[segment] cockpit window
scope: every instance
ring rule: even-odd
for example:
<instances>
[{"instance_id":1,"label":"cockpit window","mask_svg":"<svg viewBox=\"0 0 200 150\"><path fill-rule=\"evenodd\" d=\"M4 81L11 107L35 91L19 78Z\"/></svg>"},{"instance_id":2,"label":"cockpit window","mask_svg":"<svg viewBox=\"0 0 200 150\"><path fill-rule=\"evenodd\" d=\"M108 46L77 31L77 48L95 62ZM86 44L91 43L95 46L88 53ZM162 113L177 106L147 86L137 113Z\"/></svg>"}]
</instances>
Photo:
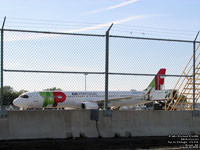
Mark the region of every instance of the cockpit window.
<instances>
[{"instance_id":1,"label":"cockpit window","mask_svg":"<svg viewBox=\"0 0 200 150\"><path fill-rule=\"evenodd\" d=\"M19 97L24 98L29 98L29 96L27 95L22 95Z\"/></svg>"}]
</instances>

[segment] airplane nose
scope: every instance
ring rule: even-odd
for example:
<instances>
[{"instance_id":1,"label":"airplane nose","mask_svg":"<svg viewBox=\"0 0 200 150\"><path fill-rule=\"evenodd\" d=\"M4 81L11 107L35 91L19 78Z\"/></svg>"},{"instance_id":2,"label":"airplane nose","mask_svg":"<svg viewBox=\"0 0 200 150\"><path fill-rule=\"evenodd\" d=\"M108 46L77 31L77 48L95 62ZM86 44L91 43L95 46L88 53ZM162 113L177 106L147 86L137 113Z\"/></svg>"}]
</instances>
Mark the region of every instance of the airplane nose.
<instances>
[{"instance_id":1,"label":"airplane nose","mask_svg":"<svg viewBox=\"0 0 200 150\"><path fill-rule=\"evenodd\" d=\"M18 98L14 100L13 103L15 106L20 107L20 103L21 105L20 100L20 98L19 100Z\"/></svg>"}]
</instances>

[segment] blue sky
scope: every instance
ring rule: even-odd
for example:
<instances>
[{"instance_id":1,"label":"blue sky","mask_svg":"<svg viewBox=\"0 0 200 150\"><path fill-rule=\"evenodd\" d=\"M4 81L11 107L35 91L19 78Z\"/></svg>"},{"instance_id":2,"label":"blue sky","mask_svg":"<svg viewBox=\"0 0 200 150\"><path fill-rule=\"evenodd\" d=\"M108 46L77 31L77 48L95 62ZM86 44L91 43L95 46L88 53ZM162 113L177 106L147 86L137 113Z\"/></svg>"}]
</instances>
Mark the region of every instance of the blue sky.
<instances>
[{"instance_id":1,"label":"blue sky","mask_svg":"<svg viewBox=\"0 0 200 150\"><path fill-rule=\"evenodd\" d=\"M115 23L110 34L133 36L150 37L184 39L193 40L196 34L200 29L200 15L199 11L200 1L196 0L114 0L77 0L73 1L55 0L28 0L20 0L16 1L6 0L2 0L0 7L0 21L2 22L4 16L8 17L4 28L47 30L69 32L92 33L104 34L110 24ZM39 35L20 33L11 33L7 32L5 36L5 69L24 69L74 71L104 71L104 60L105 38L77 37L72 36L67 37ZM141 41L135 40L134 42L126 39L118 39L110 38L110 71L115 72L148 73L156 73L160 68L165 67L168 74L180 74L189 59L192 55L192 44L186 43L153 42L149 41ZM52 75L5 73L5 85L12 85L16 90L25 89L30 91L43 89L55 86L67 90L84 90L84 75ZM132 88L139 90L145 89L153 77L123 77L118 76L111 77L110 90L128 90ZM104 90L104 76L88 75L87 80L88 90ZM166 88L172 88L178 78L166 78Z\"/></svg>"},{"instance_id":2,"label":"blue sky","mask_svg":"<svg viewBox=\"0 0 200 150\"><path fill-rule=\"evenodd\" d=\"M126 23L130 24L144 26L150 26L154 27L178 29L191 30L199 30L199 19L200 15L199 11L200 1L196 0L139 0L120 7L112 7L125 3L130 0L77 0L73 1L59 0L60 1L52 0L43 0L45 1L37 0L20 0L16 1L6 0L2 0L0 7L0 17L5 17L3 16L18 18L25 18L46 20L77 21L81 21L102 23L106 23L111 21L120 20L132 16L145 16L144 18L136 21L130 21ZM107 9L111 7L113 9Z\"/></svg>"}]
</instances>

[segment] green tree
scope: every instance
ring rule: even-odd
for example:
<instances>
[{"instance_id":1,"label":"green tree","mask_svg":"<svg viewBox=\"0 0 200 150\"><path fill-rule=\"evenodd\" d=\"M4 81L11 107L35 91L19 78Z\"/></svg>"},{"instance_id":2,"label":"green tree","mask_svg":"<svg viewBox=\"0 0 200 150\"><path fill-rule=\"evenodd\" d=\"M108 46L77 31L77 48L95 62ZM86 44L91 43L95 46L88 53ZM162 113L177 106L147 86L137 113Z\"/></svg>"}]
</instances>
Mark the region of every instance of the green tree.
<instances>
[{"instance_id":1,"label":"green tree","mask_svg":"<svg viewBox=\"0 0 200 150\"><path fill-rule=\"evenodd\" d=\"M10 86L4 86L3 89L3 105L11 105L14 99L16 99L20 95L25 92L28 92L25 90L20 90L19 92L12 90L14 89Z\"/></svg>"},{"instance_id":2,"label":"green tree","mask_svg":"<svg viewBox=\"0 0 200 150\"><path fill-rule=\"evenodd\" d=\"M43 90L45 91L62 91L62 89L60 88L52 87L54 88L49 88Z\"/></svg>"}]
</instances>

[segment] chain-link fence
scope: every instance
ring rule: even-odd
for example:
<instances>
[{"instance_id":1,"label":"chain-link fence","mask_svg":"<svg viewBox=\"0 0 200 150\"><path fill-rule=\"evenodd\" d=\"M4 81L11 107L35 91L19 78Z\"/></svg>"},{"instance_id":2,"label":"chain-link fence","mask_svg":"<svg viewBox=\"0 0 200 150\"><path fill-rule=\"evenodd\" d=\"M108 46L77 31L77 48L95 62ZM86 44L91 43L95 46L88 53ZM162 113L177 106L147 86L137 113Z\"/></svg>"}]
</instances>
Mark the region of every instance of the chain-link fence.
<instances>
[{"instance_id":1,"label":"chain-link fence","mask_svg":"<svg viewBox=\"0 0 200 150\"><path fill-rule=\"evenodd\" d=\"M12 105L12 101L21 94L26 91L40 91L54 89L61 89L65 91L105 91L105 65L106 45L109 44L109 82L108 91L124 91L132 89L135 89L140 91L146 88L160 68L166 68L165 89L173 89L177 80L177 77L180 77L185 66L193 54L193 41L189 41L168 39L162 39L146 38L122 36L108 35L109 43L106 42L106 35L68 33L21 30L3 29L1 39L3 38L3 48L1 45L1 51L4 55L0 58L3 62L3 68L0 69L3 71L3 87L3 91L1 101L4 105ZM196 43L198 45L198 39ZM192 74L188 74L190 77Z\"/></svg>"}]
</instances>

